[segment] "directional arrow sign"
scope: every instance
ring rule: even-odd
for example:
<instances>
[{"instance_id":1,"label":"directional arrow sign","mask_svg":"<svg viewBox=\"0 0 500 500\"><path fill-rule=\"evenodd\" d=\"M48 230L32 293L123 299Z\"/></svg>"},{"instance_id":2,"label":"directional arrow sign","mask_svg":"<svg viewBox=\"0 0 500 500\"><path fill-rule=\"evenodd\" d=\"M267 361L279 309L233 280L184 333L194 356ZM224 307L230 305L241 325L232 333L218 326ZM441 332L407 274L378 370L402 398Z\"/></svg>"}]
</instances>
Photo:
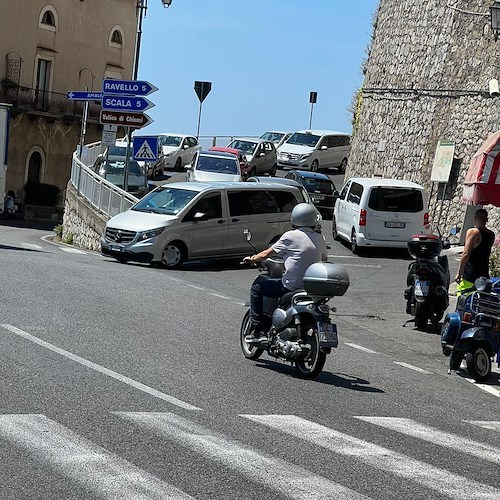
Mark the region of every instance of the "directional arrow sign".
<instances>
[{"instance_id":1,"label":"directional arrow sign","mask_svg":"<svg viewBox=\"0 0 500 500\"><path fill-rule=\"evenodd\" d=\"M97 92L77 91L72 91L67 93L67 95L68 99L72 100L91 101L101 101L103 94L102 92Z\"/></svg>"},{"instance_id":2,"label":"directional arrow sign","mask_svg":"<svg viewBox=\"0 0 500 500\"><path fill-rule=\"evenodd\" d=\"M109 110L137 112L141 112L154 107L154 103L143 97L108 95L105 94L102 99L101 104L103 110Z\"/></svg>"},{"instance_id":3,"label":"directional arrow sign","mask_svg":"<svg viewBox=\"0 0 500 500\"><path fill-rule=\"evenodd\" d=\"M158 88L146 81L125 80L105 79L103 81L103 93L107 94L124 95L131 95L146 96L158 90Z\"/></svg>"},{"instance_id":4,"label":"directional arrow sign","mask_svg":"<svg viewBox=\"0 0 500 500\"><path fill-rule=\"evenodd\" d=\"M140 113L125 112L117 111L106 111L102 110L100 114L100 124L111 124L124 127L141 128L153 123L153 119L146 114Z\"/></svg>"}]
</instances>

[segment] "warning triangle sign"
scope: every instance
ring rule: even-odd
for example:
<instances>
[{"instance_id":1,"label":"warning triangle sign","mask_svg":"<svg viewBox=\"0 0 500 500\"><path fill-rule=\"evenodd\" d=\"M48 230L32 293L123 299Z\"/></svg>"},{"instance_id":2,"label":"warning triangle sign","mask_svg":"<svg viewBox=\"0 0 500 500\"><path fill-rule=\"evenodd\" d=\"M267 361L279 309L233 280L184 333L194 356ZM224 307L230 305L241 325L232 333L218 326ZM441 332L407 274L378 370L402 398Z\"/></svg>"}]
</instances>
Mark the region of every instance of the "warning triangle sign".
<instances>
[{"instance_id":1,"label":"warning triangle sign","mask_svg":"<svg viewBox=\"0 0 500 500\"><path fill-rule=\"evenodd\" d=\"M151 148L146 139L141 146L139 148L134 158L148 160L152 160L156 159L156 157L155 153Z\"/></svg>"}]
</instances>

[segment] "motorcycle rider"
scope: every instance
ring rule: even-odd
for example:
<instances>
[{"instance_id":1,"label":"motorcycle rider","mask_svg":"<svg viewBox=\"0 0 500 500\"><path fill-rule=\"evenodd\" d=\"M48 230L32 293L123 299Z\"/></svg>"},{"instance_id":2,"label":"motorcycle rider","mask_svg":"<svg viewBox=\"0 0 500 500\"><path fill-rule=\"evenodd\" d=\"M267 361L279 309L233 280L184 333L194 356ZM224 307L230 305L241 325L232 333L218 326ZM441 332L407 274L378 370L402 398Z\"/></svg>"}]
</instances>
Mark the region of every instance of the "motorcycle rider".
<instances>
[{"instance_id":1,"label":"motorcycle rider","mask_svg":"<svg viewBox=\"0 0 500 500\"><path fill-rule=\"evenodd\" d=\"M266 249L252 256L245 257L244 262L259 262L275 255L281 256L284 262L285 272L281 281L270 279L264 275L258 276L252 285L250 295L250 333L245 340L250 343L257 343L263 340L267 340L267 335L263 323L263 297L278 298L291 291L303 289L303 277L306 270L313 263L327 260L327 249L324 237L315 230L317 222L317 213L315 208L307 203L300 203L293 208L291 215L292 230L285 232L278 241Z\"/></svg>"}]
</instances>

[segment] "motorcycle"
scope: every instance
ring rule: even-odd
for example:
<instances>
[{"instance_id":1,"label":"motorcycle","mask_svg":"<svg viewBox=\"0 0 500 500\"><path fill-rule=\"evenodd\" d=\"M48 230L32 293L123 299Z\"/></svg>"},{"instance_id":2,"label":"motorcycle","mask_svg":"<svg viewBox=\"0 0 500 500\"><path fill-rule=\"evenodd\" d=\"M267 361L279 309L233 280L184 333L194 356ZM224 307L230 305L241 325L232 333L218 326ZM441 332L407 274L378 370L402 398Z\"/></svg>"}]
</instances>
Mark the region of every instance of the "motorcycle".
<instances>
[{"instance_id":1,"label":"motorcycle","mask_svg":"<svg viewBox=\"0 0 500 500\"><path fill-rule=\"evenodd\" d=\"M449 304L448 292L450 281L450 273L447 255L441 255L441 250L451 248L448 240L443 241L441 237L431 234L426 235L415 235L411 237L407 244L410 255L415 259L408 267L407 282L407 287L404 293L404 297L407 301L406 308L406 313L413 316L417 328L423 330L427 328L429 319L434 326L440 321Z\"/></svg>"},{"instance_id":2,"label":"motorcycle","mask_svg":"<svg viewBox=\"0 0 500 500\"><path fill-rule=\"evenodd\" d=\"M449 357L448 375L453 370L458 371L465 356L465 359L468 373L476 382L481 383L487 381L491 374L492 368L492 360L496 352L497 360L500 367L500 282L497 277L493 279L479 278L474 282L474 289L460 296L455 312L446 315L441 332L441 342L443 354Z\"/></svg>"},{"instance_id":3,"label":"motorcycle","mask_svg":"<svg viewBox=\"0 0 500 500\"><path fill-rule=\"evenodd\" d=\"M330 320L330 308L327 304L333 297L344 295L350 285L348 274L342 266L325 262L318 262L309 266L304 275L304 289L287 293L280 298L264 298L264 327L268 338L256 344L247 342L246 338L250 333L250 310L245 313L240 330L240 341L243 354L247 359L256 360L265 352L272 357L294 363L298 375L304 378L315 378L320 374L324 366L326 359L332 348L338 348L338 337L337 326ZM271 280L281 280L284 272L284 264L280 259L269 258L259 264L261 273ZM250 243L251 233L245 229L245 237Z\"/></svg>"}]
</instances>

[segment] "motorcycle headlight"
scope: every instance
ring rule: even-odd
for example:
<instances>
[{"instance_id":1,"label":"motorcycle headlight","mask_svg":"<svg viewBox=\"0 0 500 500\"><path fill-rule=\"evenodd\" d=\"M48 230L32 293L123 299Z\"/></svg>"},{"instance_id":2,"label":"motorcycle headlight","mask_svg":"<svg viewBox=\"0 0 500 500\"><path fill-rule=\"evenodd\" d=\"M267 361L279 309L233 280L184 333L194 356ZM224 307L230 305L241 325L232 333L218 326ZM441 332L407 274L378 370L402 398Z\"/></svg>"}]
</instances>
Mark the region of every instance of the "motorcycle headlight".
<instances>
[{"instance_id":1,"label":"motorcycle headlight","mask_svg":"<svg viewBox=\"0 0 500 500\"><path fill-rule=\"evenodd\" d=\"M311 155L311 153L307 154L305 154L300 156L300 161L302 161L310 157Z\"/></svg>"},{"instance_id":2,"label":"motorcycle headlight","mask_svg":"<svg viewBox=\"0 0 500 500\"><path fill-rule=\"evenodd\" d=\"M163 232L164 228L163 227L155 229L146 231L140 233L139 237L139 241L141 241L153 238L159 235Z\"/></svg>"}]
</instances>

